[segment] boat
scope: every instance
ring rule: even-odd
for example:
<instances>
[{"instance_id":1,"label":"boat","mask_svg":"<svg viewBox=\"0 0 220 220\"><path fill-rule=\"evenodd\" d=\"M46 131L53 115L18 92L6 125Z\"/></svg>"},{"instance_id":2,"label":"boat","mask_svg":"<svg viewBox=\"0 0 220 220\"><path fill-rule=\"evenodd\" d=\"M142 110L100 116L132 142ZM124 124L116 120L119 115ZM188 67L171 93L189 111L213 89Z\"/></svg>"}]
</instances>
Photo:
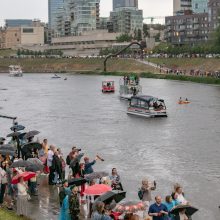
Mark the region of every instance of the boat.
<instances>
[{"instance_id":1,"label":"boat","mask_svg":"<svg viewBox=\"0 0 220 220\"><path fill-rule=\"evenodd\" d=\"M21 66L17 65L10 65L9 68L9 76L18 77L22 77L23 76L23 72Z\"/></svg>"},{"instance_id":2,"label":"boat","mask_svg":"<svg viewBox=\"0 0 220 220\"><path fill-rule=\"evenodd\" d=\"M60 79L61 77L56 74L53 74L55 75L50 78L54 79Z\"/></svg>"},{"instance_id":3,"label":"boat","mask_svg":"<svg viewBox=\"0 0 220 220\"><path fill-rule=\"evenodd\" d=\"M155 97L151 96L143 95L139 95L135 96L132 96L127 110L127 114L129 114L144 117L149 117L147 118L154 117L167 117L166 105L163 99L159 99Z\"/></svg>"},{"instance_id":4,"label":"boat","mask_svg":"<svg viewBox=\"0 0 220 220\"><path fill-rule=\"evenodd\" d=\"M184 101L180 100L179 99L178 104L189 104L191 102L187 100Z\"/></svg>"},{"instance_id":5,"label":"boat","mask_svg":"<svg viewBox=\"0 0 220 220\"><path fill-rule=\"evenodd\" d=\"M103 81L102 84L102 92L105 93L109 93L113 92L114 94L115 90L114 81Z\"/></svg>"},{"instance_id":6,"label":"boat","mask_svg":"<svg viewBox=\"0 0 220 220\"><path fill-rule=\"evenodd\" d=\"M142 92L142 88L139 84L139 79L135 76L133 76L128 77L124 77L122 80L121 78L119 84L120 88L119 92L120 96L121 99L130 100L132 96L136 95L140 95Z\"/></svg>"}]
</instances>

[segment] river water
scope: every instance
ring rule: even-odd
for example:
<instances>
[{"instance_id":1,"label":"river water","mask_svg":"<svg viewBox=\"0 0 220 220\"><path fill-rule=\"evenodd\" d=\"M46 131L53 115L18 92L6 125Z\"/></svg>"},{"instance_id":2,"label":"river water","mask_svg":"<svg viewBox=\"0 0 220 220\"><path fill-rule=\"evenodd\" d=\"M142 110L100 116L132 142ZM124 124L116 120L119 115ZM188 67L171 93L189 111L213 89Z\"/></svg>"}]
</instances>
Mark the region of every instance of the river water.
<instances>
[{"instance_id":1,"label":"river water","mask_svg":"<svg viewBox=\"0 0 220 220\"><path fill-rule=\"evenodd\" d=\"M0 91L0 113L19 117L18 121L29 129L41 130L40 139L47 137L50 143L62 148L64 155L68 153L74 144L81 148L91 159L98 153L104 158L106 162L98 162L94 170L110 171L115 166L121 176L124 187L127 191L128 199L137 199L137 191L144 176L157 181L157 189L153 195L159 194L164 197L172 192L174 182L182 183L187 198L192 204L201 210L193 216L193 220L220 220L220 214L219 207L220 203L220 165L219 161L220 149L220 87L207 85L154 79L140 79L144 94L151 95L165 99L168 111L168 118L146 119L126 115L127 102L118 99L118 85L119 77L114 77L78 75L67 76L69 80L57 79L51 79L51 74L32 74L26 75L22 78L10 78L5 74L0 74L0 89L8 89ZM106 79L116 80L116 94L101 94L101 82ZM0 119L0 136L8 134L11 120ZM186 97L192 102L188 105L178 105L177 101L180 96ZM45 219L57 219L47 210L43 215ZM55 199L45 199L54 203ZM51 191L49 195L54 195ZM55 203L49 207L54 207Z\"/></svg>"}]
</instances>

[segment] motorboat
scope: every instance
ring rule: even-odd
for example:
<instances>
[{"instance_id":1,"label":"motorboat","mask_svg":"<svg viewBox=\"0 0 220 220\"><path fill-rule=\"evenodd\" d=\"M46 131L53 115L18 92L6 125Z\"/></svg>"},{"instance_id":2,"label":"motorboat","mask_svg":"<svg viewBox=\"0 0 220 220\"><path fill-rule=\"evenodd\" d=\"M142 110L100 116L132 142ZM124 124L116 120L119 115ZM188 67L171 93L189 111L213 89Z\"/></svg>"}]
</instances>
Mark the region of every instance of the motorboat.
<instances>
[{"instance_id":1,"label":"motorboat","mask_svg":"<svg viewBox=\"0 0 220 220\"><path fill-rule=\"evenodd\" d=\"M121 99L130 100L132 96L136 95L140 95L142 92L142 88L139 84L139 79L135 77L124 77L122 80L121 78L119 84L120 88L119 93Z\"/></svg>"},{"instance_id":2,"label":"motorboat","mask_svg":"<svg viewBox=\"0 0 220 220\"><path fill-rule=\"evenodd\" d=\"M114 94L115 90L114 81L103 81L102 84L102 92L105 93L109 93L113 92Z\"/></svg>"},{"instance_id":3,"label":"motorboat","mask_svg":"<svg viewBox=\"0 0 220 220\"><path fill-rule=\"evenodd\" d=\"M190 104L191 102L187 100L180 100L179 99L178 104Z\"/></svg>"},{"instance_id":4,"label":"motorboat","mask_svg":"<svg viewBox=\"0 0 220 220\"><path fill-rule=\"evenodd\" d=\"M18 77L22 77L23 76L23 72L21 66L17 65L10 65L9 68L9 76Z\"/></svg>"},{"instance_id":5,"label":"motorboat","mask_svg":"<svg viewBox=\"0 0 220 220\"><path fill-rule=\"evenodd\" d=\"M50 78L55 79L60 79L62 77L58 76L60 75L54 74L55 75Z\"/></svg>"},{"instance_id":6,"label":"motorboat","mask_svg":"<svg viewBox=\"0 0 220 220\"><path fill-rule=\"evenodd\" d=\"M129 114L144 117L167 117L166 105L163 99L159 99L155 97L151 96L143 95L138 95L136 96L132 96L127 110L127 114Z\"/></svg>"}]
</instances>

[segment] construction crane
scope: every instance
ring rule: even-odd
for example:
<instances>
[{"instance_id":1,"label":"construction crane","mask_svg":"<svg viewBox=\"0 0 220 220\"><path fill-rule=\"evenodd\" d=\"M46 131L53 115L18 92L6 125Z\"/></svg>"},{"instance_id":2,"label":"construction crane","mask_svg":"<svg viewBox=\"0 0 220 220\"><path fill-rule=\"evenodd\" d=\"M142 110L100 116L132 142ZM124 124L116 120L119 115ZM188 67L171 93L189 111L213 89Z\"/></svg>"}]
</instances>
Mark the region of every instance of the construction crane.
<instances>
[{"instance_id":1,"label":"construction crane","mask_svg":"<svg viewBox=\"0 0 220 220\"><path fill-rule=\"evenodd\" d=\"M151 24L153 24L155 19L158 20L156 19L160 20L164 20L166 16L154 16L150 17L144 17L143 20L150 20Z\"/></svg>"}]
</instances>

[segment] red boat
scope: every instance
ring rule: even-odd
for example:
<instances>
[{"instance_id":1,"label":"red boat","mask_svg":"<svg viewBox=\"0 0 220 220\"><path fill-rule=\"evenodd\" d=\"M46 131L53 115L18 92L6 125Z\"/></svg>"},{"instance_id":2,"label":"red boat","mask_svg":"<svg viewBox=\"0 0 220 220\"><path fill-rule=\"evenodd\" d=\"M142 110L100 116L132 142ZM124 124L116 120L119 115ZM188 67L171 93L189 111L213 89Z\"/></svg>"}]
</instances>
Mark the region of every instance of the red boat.
<instances>
[{"instance_id":1,"label":"red boat","mask_svg":"<svg viewBox=\"0 0 220 220\"><path fill-rule=\"evenodd\" d=\"M114 81L103 81L102 84L102 92L104 93L115 92Z\"/></svg>"}]
</instances>

